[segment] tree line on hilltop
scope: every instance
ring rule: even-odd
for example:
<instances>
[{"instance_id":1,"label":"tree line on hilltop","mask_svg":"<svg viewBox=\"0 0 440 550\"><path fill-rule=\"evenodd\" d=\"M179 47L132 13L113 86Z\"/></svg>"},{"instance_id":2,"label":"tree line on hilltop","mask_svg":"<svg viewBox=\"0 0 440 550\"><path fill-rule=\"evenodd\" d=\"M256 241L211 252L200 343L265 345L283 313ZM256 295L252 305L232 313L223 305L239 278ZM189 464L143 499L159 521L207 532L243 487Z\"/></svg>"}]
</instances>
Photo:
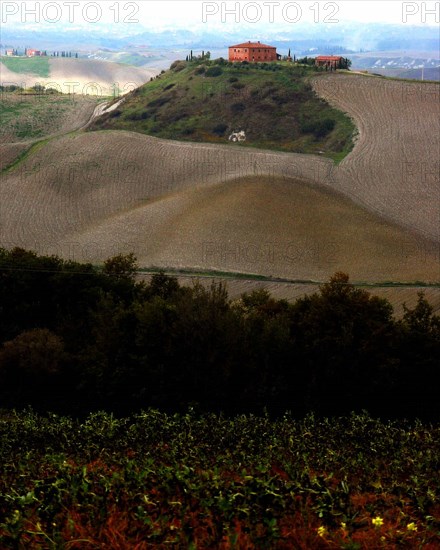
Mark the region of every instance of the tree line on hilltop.
<instances>
[{"instance_id":1,"label":"tree line on hilltop","mask_svg":"<svg viewBox=\"0 0 440 550\"><path fill-rule=\"evenodd\" d=\"M176 278L160 273L153 275L149 283L137 281L137 264L134 255L116 256L106 261L103 268L42 256L17 248L12 250L0 249L0 408L22 408L30 405L38 410L80 415L101 408L121 415L152 406L167 411L182 411L192 406L202 411L223 412L227 414L267 412L276 416L288 411L299 417L311 411L324 415L339 415L362 410L384 417L417 417L430 420L439 419L438 397L440 377L437 361L440 349L440 319L421 293L414 309L405 308L402 320L395 319L390 303L352 285L346 274L337 273L315 293L291 303L273 298L266 290L256 290L231 301L223 284L180 286Z\"/></svg>"}]
</instances>

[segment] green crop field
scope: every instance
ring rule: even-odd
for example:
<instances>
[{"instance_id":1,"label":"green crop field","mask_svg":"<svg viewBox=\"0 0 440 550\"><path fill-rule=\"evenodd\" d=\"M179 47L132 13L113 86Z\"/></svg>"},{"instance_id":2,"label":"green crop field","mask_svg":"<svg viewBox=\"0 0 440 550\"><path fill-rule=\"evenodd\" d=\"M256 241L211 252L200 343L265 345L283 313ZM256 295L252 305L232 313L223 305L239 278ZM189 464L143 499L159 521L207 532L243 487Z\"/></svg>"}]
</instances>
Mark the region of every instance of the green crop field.
<instances>
[{"instance_id":1,"label":"green crop field","mask_svg":"<svg viewBox=\"0 0 440 550\"><path fill-rule=\"evenodd\" d=\"M59 93L55 90L48 90L32 88L28 90L14 91L2 91L0 98L0 117L1 121L0 132L0 143L10 143L47 136L58 131L74 129L81 121L85 122L93 110L95 103L93 99L77 96L75 97Z\"/></svg>"},{"instance_id":2,"label":"green crop field","mask_svg":"<svg viewBox=\"0 0 440 550\"><path fill-rule=\"evenodd\" d=\"M336 548L349 549L378 548L436 549L440 544L439 467L440 427L420 423L382 422L363 414L329 420L311 415L302 420L294 420L287 415L275 421L263 416L239 416L231 418L210 414L199 416L191 409L185 414L168 414L151 409L129 418L117 418L107 413L93 413L81 421L54 415L40 416L30 410L21 413L7 412L0 415L0 545L2 549L41 548L91 549L96 548L141 549L174 547L196 549L293 548L301 550Z\"/></svg>"},{"instance_id":3,"label":"green crop field","mask_svg":"<svg viewBox=\"0 0 440 550\"><path fill-rule=\"evenodd\" d=\"M34 74L47 79L50 75L49 57L34 57L30 58L12 57L8 57L2 56L0 60L9 70L17 73Z\"/></svg>"}]
</instances>

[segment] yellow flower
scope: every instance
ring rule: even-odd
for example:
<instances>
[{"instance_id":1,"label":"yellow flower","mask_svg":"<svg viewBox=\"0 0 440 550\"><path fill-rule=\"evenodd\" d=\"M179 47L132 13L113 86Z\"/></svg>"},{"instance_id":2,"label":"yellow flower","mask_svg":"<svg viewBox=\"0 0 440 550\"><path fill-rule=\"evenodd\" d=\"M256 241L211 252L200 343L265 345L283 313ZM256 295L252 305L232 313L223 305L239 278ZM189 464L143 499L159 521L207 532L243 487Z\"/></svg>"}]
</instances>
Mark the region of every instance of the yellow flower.
<instances>
[{"instance_id":1,"label":"yellow flower","mask_svg":"<svg viewBox=\"0 0 440 550\"><path fill-rule=\"evenodd\" d=\"M20 511L16 509L15 511L14 509L12 516L9 520L9 523L14 524L16 524L20 519Z\"/></svg>"},{"instance_id":2,"label":"yellow flower","mask_svg":"<svg viewBox=\"0 0 440 550\"><path fill-rule=\"evenodd\" d=\"M327 529L325 527L321 526L317 529L318 534L320 537L324 537L327 533Z\"/></svg>"},{"instance_id":3,"label":"yellow flower","mask_svg":"<svg viewBox=\"0 0 440 550\"><path fill-rule=\"evenodd\" d=\"M341 522L341 528L342 530L346 530L346 526L347 527L345 522Z\"/></svg>"},{"instance_id":4,"label":"yellow flower","mask_svg":"<svg viewBox=\"0 0 440 550\"><path fill-rule=\"evenodd\" d=\"M377 517L372 519L372 522L374 526L379 527L383 525L383 519L381 517L377 516Z\"/></svg>"},{"instance_id":5,"label":"yellow flower","mask_svg":"<svg viewBox=\"0 0 440 550\"><path fill-rule=\"evenodd\" d=\"M417 525L413 522L407 524L407 530L410 531L417 531Z\"/></svg>"}]
</instances>

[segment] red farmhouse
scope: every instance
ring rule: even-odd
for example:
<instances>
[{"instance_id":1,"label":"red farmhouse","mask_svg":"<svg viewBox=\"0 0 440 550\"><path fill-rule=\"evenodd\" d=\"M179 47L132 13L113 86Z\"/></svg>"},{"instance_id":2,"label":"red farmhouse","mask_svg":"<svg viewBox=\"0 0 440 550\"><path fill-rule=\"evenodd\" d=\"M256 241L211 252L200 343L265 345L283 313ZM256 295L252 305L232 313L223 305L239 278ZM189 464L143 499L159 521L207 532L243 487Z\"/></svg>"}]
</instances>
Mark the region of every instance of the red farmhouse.
<instances>
[{"instance_id":1,"label":"red farmhouse","mask_svg":"<svg viewBox=\"0 0 440 550\"><path fill-rule=\"evenodd\" d=\"M326 64L329 68L331 66L335 68L339 67L340 61L342 60L342 56L317 56L315 59L315 64L318 66L326 66Z\"/></svg>"},{"instance_id":2,"label":"red farmhouse","mask_svg":"<svg viewBox=\"0 0 440 550\"><path fill-rule=\"evenodd\" d=\"M229 47L229 61L236 62L248 61L249 62L267 62L276 61L282 57L276 52L276 47L271 46L257 42L250 42L250 41Z\"/></svg>"},{"instance_id":3,"label":"red farmhouse","mask_svg":"<svg viewBox=\"0 0 440 550\"><path fill-rule=\"evenodd\" d=\"M28 56L26 57L36 57L41 56L41 51L33 49L27 49L26 55Z\"/></svg>"}]
</instances>

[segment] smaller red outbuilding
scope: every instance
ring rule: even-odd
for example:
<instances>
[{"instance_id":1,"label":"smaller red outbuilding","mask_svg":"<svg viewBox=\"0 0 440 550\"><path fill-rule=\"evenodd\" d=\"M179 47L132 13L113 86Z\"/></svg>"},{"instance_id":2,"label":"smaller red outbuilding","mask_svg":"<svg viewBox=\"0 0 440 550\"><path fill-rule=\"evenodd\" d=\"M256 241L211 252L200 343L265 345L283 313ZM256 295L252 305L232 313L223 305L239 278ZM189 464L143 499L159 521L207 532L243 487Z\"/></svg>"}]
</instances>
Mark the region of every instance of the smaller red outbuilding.
<instances>
[{"instance_id":1,"label":"smaller red outbuilding","mask_svg":"<svg viewBox=\"0 0 440 550\"><path fill-rule=\"evenodd\" d=\"M317 56L315 59L315 64L318 66L331 66L335 68L339 67L340 61L341 63L342 57L340 56Z\"/></svg>"}]
</instances>

